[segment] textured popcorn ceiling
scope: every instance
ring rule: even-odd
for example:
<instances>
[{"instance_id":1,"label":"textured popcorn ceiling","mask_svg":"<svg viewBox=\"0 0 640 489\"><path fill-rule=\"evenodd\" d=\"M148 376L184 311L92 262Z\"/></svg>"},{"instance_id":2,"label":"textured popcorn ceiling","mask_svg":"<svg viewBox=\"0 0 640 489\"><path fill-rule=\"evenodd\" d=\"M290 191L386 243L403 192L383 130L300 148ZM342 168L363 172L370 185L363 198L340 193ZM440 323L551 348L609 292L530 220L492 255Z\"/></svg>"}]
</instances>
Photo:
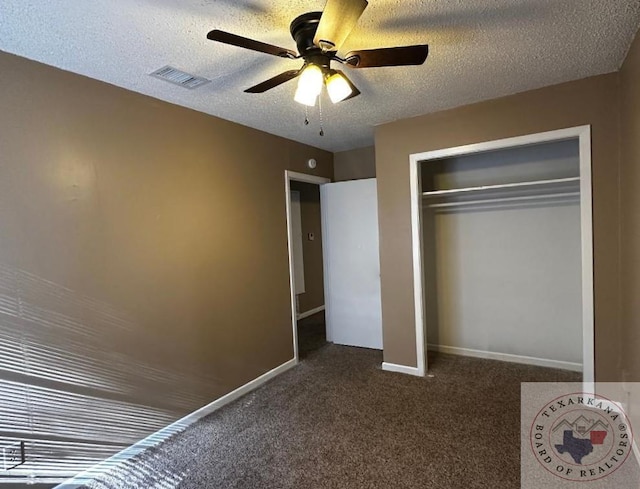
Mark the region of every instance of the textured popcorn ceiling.
<instances>
[{"instance_id":1,"label":"textured popcorn ceiling","mask_svg":"<svg viewBox=\"0 0 640 489\"><path fill-rule=\"evenodd\" d=\"M374 125L593 75L614 71L620 68L640 21L640 0L372 0L341 51L422 43L430 44L430 55L425 66L347 70L363 95L332 107L325 94L324 114L325 137L318 136L319 116L316 109L310 111L311 125L304 126L305 108L293 101L295 80L263 94L244 94L243 90L280 72L301 66L301 61L286 60L206 40L207 31L216 28L292 49L296 47L288 32L291 19L305 12L323 9L325 1L252 0L0 0L0 49L193 109L333 151L372 145ZM167 64L213 81L193 91L147 76L151 72Z\"/></svg>"}]
</instances>

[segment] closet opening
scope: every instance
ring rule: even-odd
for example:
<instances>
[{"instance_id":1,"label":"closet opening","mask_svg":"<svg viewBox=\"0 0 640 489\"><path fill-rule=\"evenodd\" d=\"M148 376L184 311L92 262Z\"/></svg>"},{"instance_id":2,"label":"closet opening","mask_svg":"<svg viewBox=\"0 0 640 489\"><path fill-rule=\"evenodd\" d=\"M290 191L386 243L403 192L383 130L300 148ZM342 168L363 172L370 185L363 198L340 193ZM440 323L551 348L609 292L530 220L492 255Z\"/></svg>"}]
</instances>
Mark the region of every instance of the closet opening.
<instances>
[{"instance_id":1,"label":"closet opening","mask_svg":"<svg viewBox=\"0 0 640 489\"><path fill-rule=\"evenodd\" d=\"M414 282L418 368L424 376L427 365L427 352L471 356L581 372L584 382L594 382L594 347L590 127L581 127L412 155L411 163Z\"/></svg>"}]
</instances>

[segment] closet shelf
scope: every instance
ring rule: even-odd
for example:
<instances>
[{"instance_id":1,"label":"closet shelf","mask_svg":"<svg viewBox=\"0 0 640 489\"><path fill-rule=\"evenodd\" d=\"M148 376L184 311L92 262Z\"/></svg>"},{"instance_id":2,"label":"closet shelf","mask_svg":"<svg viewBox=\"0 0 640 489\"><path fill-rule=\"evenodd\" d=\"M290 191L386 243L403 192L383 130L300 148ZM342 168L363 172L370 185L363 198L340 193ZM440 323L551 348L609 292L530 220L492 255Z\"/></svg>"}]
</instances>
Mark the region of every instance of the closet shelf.
<instances>
[{"instance_id":1,"label":"closet shelf","mask_svg":"<svg viewBox=\"0 0 640 489\"><path fill-rule=\"evenodd\" d=\"M426 198L451 197L455 196L474 195L485 193L501 193L505 191L517 191L541 193L569 191L579 191L580 177L571 177L569 178L564 178L510 183L461 188L423 192L422 196Z\"/></svg>"}]
</instances>

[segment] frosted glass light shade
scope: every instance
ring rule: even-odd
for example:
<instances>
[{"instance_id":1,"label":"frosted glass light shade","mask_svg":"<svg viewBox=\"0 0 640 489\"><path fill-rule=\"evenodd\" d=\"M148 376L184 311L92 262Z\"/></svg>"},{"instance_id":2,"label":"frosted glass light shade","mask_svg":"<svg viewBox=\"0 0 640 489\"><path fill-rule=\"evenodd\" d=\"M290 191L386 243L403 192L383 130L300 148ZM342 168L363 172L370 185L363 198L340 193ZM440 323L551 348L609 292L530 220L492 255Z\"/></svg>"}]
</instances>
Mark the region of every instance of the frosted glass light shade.
<instances>
[{"instance_id":1,"label":"frosted glass light shade","mask_svg":"<svg viewBox=\"0 0 640 489\"><path fill-rule=\"evenodd\" d=\"M302 104L310 106L314 106L318 95L321 93L324 81L321 68L310 63L303 71L300 76L297 89L294 98L295 101Z\"/></svg>"},{"instance_id":2,"label":"frosted glass light shade","mask_svg":"<svg viewBox=\"0 0 640 489\"><path fill-rule=\"evenodd\" d=\"M301 89L299 86L296 91L294 96L294 100L299 103L305 105L312 107L315 106L317 95Z\"/></svg>"},{"instance_id":3,"label":"frosted glass light shade","mask_svg":"<svg viewBox=\"0 0 640 489\"><path fill-rule=\"evenodd\" d=\"M339 102L345 99L351 95L353 91L350 85L345 78L341 74L336 72L327 78L326 83L328 93L331 100L334 104Z\"/></svg>"}]
</instances>

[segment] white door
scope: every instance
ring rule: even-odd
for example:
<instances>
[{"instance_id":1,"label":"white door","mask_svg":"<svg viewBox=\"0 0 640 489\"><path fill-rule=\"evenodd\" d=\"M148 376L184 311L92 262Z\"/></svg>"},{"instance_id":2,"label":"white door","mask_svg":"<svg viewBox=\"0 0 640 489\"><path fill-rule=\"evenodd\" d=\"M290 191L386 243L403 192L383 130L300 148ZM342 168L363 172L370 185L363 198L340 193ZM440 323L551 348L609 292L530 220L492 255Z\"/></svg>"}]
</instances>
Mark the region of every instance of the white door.
<instances>
[{"instance_id":1,"label":"white door","mask_svg":"<svg viewBox=\"0 0 640 489\"><path fill-rule=\"evenodd\" d=\"M327 337L328 341L344 345L382 349L382 328L376 180L361 180L326 184L321 186L321 205L323 224L323 248L325 268L325 297Z\"/></svg>"}]
</instances>

